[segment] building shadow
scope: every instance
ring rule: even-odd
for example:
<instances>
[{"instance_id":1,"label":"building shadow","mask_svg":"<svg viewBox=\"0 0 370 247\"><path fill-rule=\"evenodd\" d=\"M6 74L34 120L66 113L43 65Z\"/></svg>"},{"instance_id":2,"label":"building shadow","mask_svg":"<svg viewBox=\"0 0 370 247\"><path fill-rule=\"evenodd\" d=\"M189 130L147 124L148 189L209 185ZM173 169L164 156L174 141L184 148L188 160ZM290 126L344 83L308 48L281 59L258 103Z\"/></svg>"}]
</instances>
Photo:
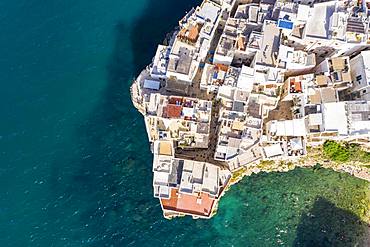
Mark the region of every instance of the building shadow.
<instances>
[{"instance_id":1,"label":"building shadow","mask_svg":"<svg viewBox=\"0 0 370 247\"><path fill-rule=\"evenodd\" d=\"M157 45L163 41L167 33L173 30L186 10L200 3L200 0L192 1L150 0L140 16L130 24L120 21L115 25L114 36L114 46L107 65L106 87L102 93L98 103L87 118L76 127L75 135L79 141L78 147L66 166L66 161L58 160L54 162L50 181L51 191L58 199L59 207L47 209L50 222L63 222L63 215L77 213L68 224L77 230L74 239L93 239L93 246L124 246L138 239L143 234L149 236L148 226L162 218L162 213L159 202L153 197L151 164L152 160L144 124L143 118L133 106L131 102L129 89L134 78L143 68L150 63L155 53Z\"/></svg>"},{"instance_id":2,"label":"building shadow","mask_svg":"<svg viewBox=\"0 0 370 247\"><path fill-rule=\"evenodd\" d=\"M183 0L179 1L169 0L150 0L143 14L137 19L135 21L132 28L131 39L132 50L134 54L133 60L135 67L135 74L137 75L146 65L150 64L152 57L154 57L158 44L162 44L167 34L173 31L178 26L178 22L185 14L187 11L203 2L200 0ZM142 59L144 55L146 59Z\"/></svg>"},{"instance_id":3,"label":"building shadow","mask_svg":"<svg viewBox=\"0 0 370 247\"><path fill-rule=\"evenodd\" d=\"M316 247L320 247L333 246L337 247L342 246L368 246L364 239L369 230L369 226L358 217L351 212L339 208L324 198L318 197L312 208L309 212L302 215L297 230L297 234L293 246Z\"/></svg>"}]
</instances>

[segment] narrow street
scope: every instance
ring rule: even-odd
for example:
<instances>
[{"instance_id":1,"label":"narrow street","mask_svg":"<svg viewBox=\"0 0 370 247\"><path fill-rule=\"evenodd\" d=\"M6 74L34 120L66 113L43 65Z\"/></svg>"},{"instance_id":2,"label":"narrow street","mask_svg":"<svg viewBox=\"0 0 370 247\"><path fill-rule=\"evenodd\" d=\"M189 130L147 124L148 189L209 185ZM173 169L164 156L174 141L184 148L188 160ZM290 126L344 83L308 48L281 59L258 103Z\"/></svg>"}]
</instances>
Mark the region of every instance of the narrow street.
<instances>
[{"instance_id":1,"label":"narrow street","mask_svg":"<svg viewBox=\"0 0 370 247\"><path fill-rule=\"evenodd\" d=\"M177 150L175 154L175 158L181 158L194 160L198 161L211 163L223 167L227 166L226 162L218 161L214 160L214 155L216 151L216 147L218 142L218 116L221 104L216 100L216 94L207 94L207 92L200 89L201 78L203 73L203 68L199 67L193 81L193 84L189 88L188 96L204 100L212 101L212 107L210 124L209 137L209 145L207 149L197 149ZM220 29L216 30L214 38L211 43L210 50L206 58L206 63L211 61L215 50L217 46L223 30L219 28Z\"/></svg>"}]
</instances>

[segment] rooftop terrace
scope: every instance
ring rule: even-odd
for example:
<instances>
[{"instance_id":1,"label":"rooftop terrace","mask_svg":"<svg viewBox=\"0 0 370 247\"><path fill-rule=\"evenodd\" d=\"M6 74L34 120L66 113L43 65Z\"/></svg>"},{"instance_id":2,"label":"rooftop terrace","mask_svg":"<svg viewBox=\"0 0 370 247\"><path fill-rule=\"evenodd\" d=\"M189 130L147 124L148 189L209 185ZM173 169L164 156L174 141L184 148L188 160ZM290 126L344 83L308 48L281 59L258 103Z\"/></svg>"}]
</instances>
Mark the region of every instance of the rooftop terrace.
<instances>
[{"instance_id":1,"label":"rooftop terrace","mask_svg":"<svg viewBox=\"0 0 370 247\"><path fill-rule=\"evenodd\" d=\"M324 39L330 39L329 26L331 18L335 11L336 1L328 1L330 2L319 3L315 4L313 8L311 10L311 14L307 22L306 31L306 36L308 37Z\"/></svg>"},{"instance_id":2,"label":"rooftop terrace","mask_svg":"<svg viewBox=\"0 0 370 247\"><path fill-rule=\"evenodd\" d=\"M202 216L209 217L212 211L213 206L215 202L215 199L211 197L206 193L201 193L198 195L190 195L182 193L179 193L178 189L174 188L175 189L171 189L171 194L169 199L161 199L161 202L164 209L179 212L196 215Z\"/></svg>"},{"instance_id":3,"label":"rooftop terrace","mask_svg":"<svg viewBox=\"0 0 370 247\"><path fill-rule=\"evenodd\" d=\"M263 38L261 50L262 52L257 53L257 58L256 63L259 64L263 65L274 66L276 65L276 61L279 48L280 38L280 34L281 32L279 28L277 27L275 22L266 21L264 25L263 36Z\"/></svg>"}]
</instances>

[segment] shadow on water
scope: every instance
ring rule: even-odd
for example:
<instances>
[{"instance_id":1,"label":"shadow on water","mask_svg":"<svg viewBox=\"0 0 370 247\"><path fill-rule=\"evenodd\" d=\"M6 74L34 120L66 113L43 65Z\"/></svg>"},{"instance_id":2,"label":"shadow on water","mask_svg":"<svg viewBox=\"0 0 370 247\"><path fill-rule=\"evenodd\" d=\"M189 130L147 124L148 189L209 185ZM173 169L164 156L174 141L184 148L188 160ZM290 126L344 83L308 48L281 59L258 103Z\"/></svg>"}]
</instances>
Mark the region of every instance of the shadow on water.
<instances>
[{"instance_id":1,"label":"shadow on water","mask_svg":"<svg viewBox=\"0 0 370 247\"><path fill-rule=\"evenodd\" d=\"M297 229L297 234L294 242L294 246L320 247L329 246L368 246L363 241L363 237L365 236L367 227L366 223L362 221L359 217L348 211L339 208L324 198L320 197L315 202L312 209L307 213L303 214Z\"/></svg>"},{"instance_id":2,"label":"shadow on water","mask_svg":"<svg viewBox=\"0 0 370 247\"><path fill-rule=\"evenodd\" d=\"M145 231L148 236L148 227L156 221L163 221L160 206L157 200L152 197L152 177L151 168L152 156L149 149L142 116L135 110L131 103L129 89L132 78L151 61L156 49L157 44L162 42L166 33L170 31L177 25L177 21L184 15L187 10L201 1L150 0L141 16L130 26L123 22L118 22L115 28L115 44L107 68L107 85L99 103L88 118L80 125L76 131L80 143L79 147L70 163L69 171L58 162L54 165L53 178L51 182L52 190L64 195L65 201L60 203L61 207L65 207L64 211L78 209L78 216L68 224L76 230L71 240L79 241L83 240L97 246L113 246L132 243L138 240ZM59 181L62 173L69 173L71 178L67 181ZM58 209L49 211L51 217L62 217ZM127 49L131 49L132 54L128 54Z\"/></svg>"},{"instance_id":3,"label":"shadow on water","mask_svg":"<svg viewBox=\"0 0 370 247\"><path fill-rule=\"evenodd\" d=\"M208 240L214 241L212 245L216 245L219 240L217 231L213 233L207 221L193 221L189 218L168 221L163 219L159 203L152 195L152 175L151 168L152 156L149 149L142 116L135 110L131 103L129 89L132 78L151 61L157 46L164 38L166 33L170 32L187 10L201 1L150 0L142 14L131 26L123 22L117 22L115 29L115 44L107 68L107 84L99 103L84 122L76 130L76 135L79 140L79 146L68 165L59 161L55 162L51 183L51 188L57 197L64 195L57 208L49 209L50 219L56 221L56 232L64 231L54 238L65 238L69 246L82 246L81 241L89 246L147 246L174 245L174 242L183 243L196 243L200 246L209 245ZM334 243L343 237L343 233L337 226L346 228L345 241L352 241L352 233L361 233L361 225L356 217L335 207L323 199L318 199L311 213L317 217L302 216L301 222L295 242L295 246L309 246L313 243L317 246ZM208 231L202 232L203 240L195 239L204 228ZM347 230L346 224L354 228ZM321 229L327 230L324 235Z\"/></svg>"},{"instance_id":4,"label":"shadow on water","mask_svg":"<svg viewBox=\"0 0 370 247\"><path fill-rule=\"evenodd\" d=\"M132 29L131 38L132 50L134 54L134 61L135 69L134 67L135 74L139 74L140 70L150 63L151 59L154 55L158 44L162 43L167 33L171 32L178 24L178 21L184 16L187 11L201 3L201 0L183 0L179 1L169 0L149 0L149 3L145 11L143 11L143 15L136 20Z\"/></svg>"}]
</instances>

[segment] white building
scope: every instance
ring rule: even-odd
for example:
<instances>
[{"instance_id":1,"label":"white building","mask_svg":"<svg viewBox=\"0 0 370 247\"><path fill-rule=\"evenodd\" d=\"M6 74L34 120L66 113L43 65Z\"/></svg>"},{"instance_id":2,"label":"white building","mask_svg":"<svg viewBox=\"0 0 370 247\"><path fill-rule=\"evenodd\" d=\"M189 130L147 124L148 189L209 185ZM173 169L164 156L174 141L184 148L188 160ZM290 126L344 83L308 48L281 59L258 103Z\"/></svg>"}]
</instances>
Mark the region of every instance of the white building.
<instances>
[{"instance_id":1,"label":"white building","mask_svg":"<svg viewBox=\"0 0 370 247\"><path fill-rule=\"evenodd\" d=\"M345 101L341 102L323 103L321 107L322 112L314 113L307 116L310 124L319 126L313 135L315 138L327 139L335 138L333 139L345 140L349 138L354 138L358 137L370 139L370 101Z\"/></svg>"},{"instance_id":2,"label":"white building","mask_svg":"<svg viewBox=\"0 0 370 247\"><path fill-rule=\"evenodd\" d=\"M353 88L352 88L354 91L359 93L360 97L361 98L365 100L370 100L370 51L362 51L360 54L350 60L351 68L351 75L353 83Z\"/></svg>"},{"instance_id":3,"label":"white building","mask_svg":"<svg viewBox=\"0 0 370 247\"><path fill-rule=\"evenodd\" d=\"M284 63L281 65L284 69L291 70L303 70L307 69L308 70L314 68L316 65L316 61L315 54L311 53L310 55L306 52L299 50L295 51L293 47L286 46L284 45L280 45L279 49L278 58L280 63Z\"/></svg>"},{"instance_id":4,"label":"white building","mask_svg":"<svg viewBox=\"0 0 370 247\"><path fill-rule=\"evenodd\" d=\"M161 80L165 80L166 78L166 74L168 63L170 51L170 50L169 46L159 45L156 52L152 65L150 69L150 74L152 78Z\"/></svg>"}]
</instances>

